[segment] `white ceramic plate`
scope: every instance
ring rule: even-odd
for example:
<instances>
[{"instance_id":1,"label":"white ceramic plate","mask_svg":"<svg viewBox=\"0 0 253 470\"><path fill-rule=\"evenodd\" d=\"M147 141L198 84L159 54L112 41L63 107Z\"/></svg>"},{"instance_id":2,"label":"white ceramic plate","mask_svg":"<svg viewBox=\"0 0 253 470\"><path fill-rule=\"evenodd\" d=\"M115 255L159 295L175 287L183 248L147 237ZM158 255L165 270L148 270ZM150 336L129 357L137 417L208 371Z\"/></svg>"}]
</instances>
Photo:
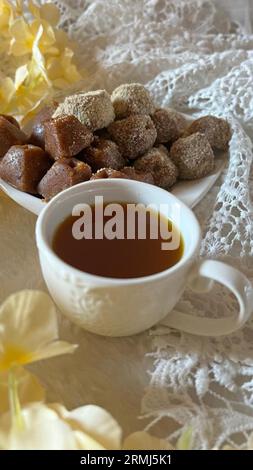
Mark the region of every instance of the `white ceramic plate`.
<instances>
[{"instance_id":1,"label":"white ceramic plate","mask_svg":"<svg viewBox=\"0 0 253 470\"><path fill-rule=\"evenodd\" d=\"M192 208L203 198L213 185L219 176L225 165L226 160L226 156L225 154L216 159L215 168L213 172L206 177L197 180L189 181L182 181L176 184L172 189L172 193L187 205ZM31 195L20 191L11 186L0 178L0 187L10 198L29 211L37 215L41 212L46 203L37 197Z\"/></svg>"},{"instance_id":2,"label":"white ceramic plate","mask_svg":"<svg viewBox=\"0 0 253 470\"><path fill-rule=\"evenodd\" d=\"M206 195L220 175L226 163L227 157L227 153L224 153L215 158L215 167L212 173L206 177L196 180L186 181L182 181L178 183L173 187L171 192L189 207L192 208ZM39 215L46 203L38 197L19 191L4 181L0 177L0 188L13 200L21 206L33 213ZM28 134L31 129L32 123L30 122L25 130ZM188 115L184 115L188 121L192 121L192 117Z\"/></svg>"}]
</instances>

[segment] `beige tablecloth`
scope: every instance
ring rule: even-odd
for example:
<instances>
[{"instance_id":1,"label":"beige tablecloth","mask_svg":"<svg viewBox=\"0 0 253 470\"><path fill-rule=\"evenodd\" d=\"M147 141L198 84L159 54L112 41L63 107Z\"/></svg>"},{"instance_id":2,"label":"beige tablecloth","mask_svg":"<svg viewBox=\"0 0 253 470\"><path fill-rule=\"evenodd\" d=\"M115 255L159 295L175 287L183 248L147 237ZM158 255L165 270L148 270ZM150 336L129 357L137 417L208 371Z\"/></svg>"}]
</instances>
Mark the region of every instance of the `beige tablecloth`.
<instances>
[{"instance_id":1,"label":"beige tablecloth","mask_svg":"<svg viewBox=\"0 0 253 470\"><path fill-rule=\"evenodd\" d=\"M148 370L153 367L153 360L147 355L152 349L149 332L130 338L105 338L86 333L73 325L59 314L60 338L79 344L79 348L73 356L65 356L42 362L33 366L33 369L47 388L49 401L60 401L70 409L85 403L94 403L107 408L120 423L126 433L143 428L145 424L144 420L139 420L141 400L149 380ZM34 232L36 217L14 203L0 192L0 301L4 300L9 294L23 288L46 289L40 271L35 243ZM171 373L166 368L165 359L163 368L162 359L160 356L159 369L153 379L159 376L159 380L149 386L149 391L153 388L151 408L156 420L156 413L162 415L170 409L170 401L165 387L161 389L165 375ZM252 14L252 2L246 0L242 2L219 0L215 3L221 3L233 19L242 24L246 33L251 33L250 11ZM221 63L229 76L232 61L235 68L247 60L247 43L242 51L239 36L234 43L231 56L223 54ZM183 64L178 64L179 74L173 77L176 93L171 95L173 106L173 99L180 105L184 105L184 99L178 100L184 75ZM139 66L135 68L134 53L140 54L142 50L138 43L132 52L134 60L128 65L129 74L134 71L134 80L145 80L138 75ZM151 87L157 94L156 98L163 102L163 84L166 76L162 74ZM182 361L182 366L189 369L189 364L183 364L184 357L192 359L191 367L194 371L194 348L188 339ZM115 49L123 56L121 67L123 71L124 59L128 60L129 50L124 53L120 44L113 44L113 50L108 47L109 53L104 58L105 63ZM216 42L212 37L212 43L215 51L226 49L227 34ZM203 68L206 62L201 59L198 65L201 78L207 73L212 76L212 67L208 61L207 71ZM169 429L163 428L164 424L161 419L156 432L165 436L169 434ZM148 68L143 59L143 70L149 70L146 79L151 80L154 74L153 65ZM198 372L208 375L207 368L202 367L188 379L196 377ZM166 71L170 72L172 68L170 60L164 60ZM195 405L185 411L186 421ZM154 68L156 64L158 51L154 49ZM191 84L191 69L189 63L188 78ZM239 106L235 110L241 118L241 110ZM184 38L191 37L191 27ZM204 39L198 45L204 49L205 45ZM100 44L96 44L98 58ZM211 408L210 412L211 420L214 415ZM217 74L221 72L217 63ZM202 424L207 420L203 415ZM243 65L243 70L248 71L247 67ZM228 85L233 82L230 76ZM206 82L203 87L212 85ZM157 28L152 23L155 33ZM190 20L186 14L186 22ZM171 45L177 46L172 40ZM213 82L217 79L214 74ZM195 101L190 103L194 107ZM198 359L202 360L203 354ZM164 87L169 90L165 83ZM189 349L191 354L187 355Z\"/></svg>"},{"instance_id":2,"label":"beige tablecloth","mask_svg":"<svg viewBox=\"0 0 253 470\"><path fill-rule=\"evenodd\" d=\"M144 392L144 388L148 382L148 376L147 371L151 364L145 353L149 348L149 333L127 338L106 338L97 336L84 331L74 326L59 313L60 338L79 344L78 350L72 355L67 355L44 361L31 367L42 382L46 386L48 401L55 401L64 403L69 409L88 403L92 403L105 407L121 424L126 433L142 428L144 424L143 420L137 420L140 413L140 402ZM0 191L0 299L1 303L11 293L24 288L47 290L40 271L34 233L36 217L10 200L4 193Z\"/></svg>"}]
</instances>

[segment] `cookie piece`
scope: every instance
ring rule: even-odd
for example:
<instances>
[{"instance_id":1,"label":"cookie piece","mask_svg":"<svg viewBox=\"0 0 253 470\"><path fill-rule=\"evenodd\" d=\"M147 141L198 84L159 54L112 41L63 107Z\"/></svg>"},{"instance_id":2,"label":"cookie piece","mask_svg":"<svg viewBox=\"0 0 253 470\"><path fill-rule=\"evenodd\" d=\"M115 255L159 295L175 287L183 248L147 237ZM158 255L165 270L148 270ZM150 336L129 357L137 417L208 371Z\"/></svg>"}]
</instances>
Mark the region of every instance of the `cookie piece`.
<instances>
[{"instance_id":1,"label":"cookie piece","mask_svg":"<svg viewBox=\"0 0 253 470\"><path fill-rule=\"evenodd\" d=\"M115 170L111 168L100 168L96 173L92 175L91 180L103 179L112 178L127 178L127 176L122 172L118 170Z\"/></svg>"},{"instance_id":2,"label":"cookie piece","mask_svg":"<svg viewBox=\"0 0 253 470\"><path fill-rule=\"evenodd\" d=\"M24 144L27 142L27 138L26 134L22 131L18 127L3 116L0 116L0 158L4 156L11 147L11 146Z\"/></svg>"},{"instance_id":3,"label":"cookie piece","mask_svg":"<svg viewBox=\"0 0 253 470\"><path fill-rule=\"evenodd\" d=\"M120 152L119 148L116 143L110 140L97 137L95 137L92 145L88 147L82 152L82 156L79 155L79 158L89 164L94 172L101 168L111 168L117 170L121 169L126 163L126 160L122 156Z\"/></svg>"},{"instance_id":4,"label":"cookie piece","mask_svg":"<svg viewBox=\"0 0 253 470\"><path fill-rule=\"evenodd\" d=\"M39 182L49 169L52 164L52 161L44 150L39 147L28 144L26 145L16 145L11 147L0 162L0 177L5 181L20 190L26 192L33 194L37 194L37 186Z\"/></svg>"},{"instance_id":5,"label":"cookie piece","mask_svg":"<svg viewBox=\"0 0 253 470\"><path fill-rule=\"evenodd\" d=\"M133 180L147 183L152 184L154 184L154 180L152 174L149 172L140 171L136 170L132 167L125 167L120 170L120 171L112 169L113 168L105 168L98 170L93 176L92 174L91 180L103 179L112 178L118 178L129 179Z\"/></svg>"},{"instance_id":6,"label":"cookie piece","mask_svg":"<svg viewBox=\"0 0 253 470\"><path fill-rule=\"evenodd\" d=\"M44 122L45 136L45 148L55 160L62 158L69 158L78 154L81 150L90 145L93 139L93 136L89 129L84 125L73 115L64 115Z\"/></svg>"},{"instance_id":7,"label":"cookie piece","mask_svg":"<svg viewBox=\"0 0 253 470\"><path fill-rule=\"evenodd\" d=\"M132 114L139 114L148 115L153 113L155 109L154 104L150 95L147 89L142 85L138 83L131 83L127 84L123 84L116 88L113 92L111 96L111 101L112 101L116 117L119 118L124 118Z\"/></svg>"},{"instance_id":8,"label":"cookie piece","mask_svg":"<svg viewBox=\"0 0 253 470\"><path fill-rule=\"evenodd\" d=\"M79 183L90 179L92 173L89 165L74 158L69 159L63 158L56 161L45 175L40 182L38 186L38 191L40 195L42 195L45 200L50 200L54 196L61 191Z\"/></svg>"},{"instance_id":9,"label":"cookie piece","mask_svg":"<svg viewBox=\"0 0 253 470\"><path fill-rule=\"evenodd\" d=\"M111 102L110 95L104 90L98 90L89 92L67 96L62 103L61 102L54 113L53 117L58 117L62 115L73 115L83 124L93 131L106 127L113 121L115 116L113 106Z\"/></svg>"},{"instance_id":10,"label":"cookie piece","mask_svg":"<svg viewBox=\"0 0 253 470\"><path fill-rule=\"evenodd\" d=\"M18 122L14 117L10 115L0 114L0 117L2 117L9 121L12 124L19 129L20 129L20 126Z\"/></svg>"},{"instance_id":11,"label":"cookie piece","mask_svg":"<svg viewBox=\"0 0 253 470\"><path fill-rule=\"evenodd\" d=\"M142 182L144 182L150 184L155 184L154 181L154 179L152 173L149 171L144 170L146 171L137 170L136 168L128 166L125 167L121 169L121 171L123 174L127 176L127 178Z\"/></svg>"},{"instance_id":12,"label":"cookie piece","mask_svg":"<svg viewBox=\"0 0 253 470\"><path fill-rule=\"evenodd\" d=\"M44 107L40 110L36 116L33 121L33 123L32 132L28 142L34 145L39 146L44 149L45 149L45 131L44 124L47 120L51 119L54 112L58 105L59 104L55 101L52 105L48 105Z\"/></svg>"},{"instance_id":13,"label":"cookie piece","mask_svg":"<svg viewBox=\"0 0 253 470\"><path fill-rule=\"evenodd\" d=\"M153 122L149 116L137 114L136 115L132 115L124 119L115 121L108 127L108 131L112 138L118 145L123 156L128 159L134 159L141 155L153 146L157 136L157 133Z\"/></svg>"},{"instance_id":14,"label":"cookie piece","mask_svg":"<svg viewBox=\"0 0 253 470\"><path fill-rule=\"evenodd\" d=\"M164 188L168 188L172 186L176 181L178 176L178 172L177 168L169 156L167 149L162 145L157 148L153 148L151 149L141 157L134 161L134 169L142 171L147 171L151 173L153 177L155 185Z\"/></svg>"},{"instance_id":15,"label":"cookie piece","mask_svg":"<svg viewBox=\"0 0 253 470\"><path fill-rule=\"evenodd\" d=\"M204 116L192 122L186 131L185 135L190 135L199 132L205 135L210 144L213 149L226 150L231 137L231 131L229 123L226 120L209 115L208 116Z\"/></svg>"},{"instance_id":16,"label":"cookie piece","mask_svg":"<svg viewBox=\"0 0 253 470\"><path fill-rule=\"evenodd\" d=\"M200 178L210 174L214 167L214 154L209 142L204 134L196 133L186 137L178 139L172 146L170 150L170 157L177 167L179 171L179 178L185 180L190 180Z\"/></svg>"},{"instance_id":17,"label":"cookie piece","mask_svg":"<svg viewBox=\"0 0 253 470\"><path fill-rule=\"evenodd\" d=\"M187 126L187 120L179 113L171 109L167 109L159 108L152 114L151 118L154 123L157 132L157 136L156 143L160 144L161 143L167 143L171 144L184 134L183 133Z\"/></svg>"}]
</instances>

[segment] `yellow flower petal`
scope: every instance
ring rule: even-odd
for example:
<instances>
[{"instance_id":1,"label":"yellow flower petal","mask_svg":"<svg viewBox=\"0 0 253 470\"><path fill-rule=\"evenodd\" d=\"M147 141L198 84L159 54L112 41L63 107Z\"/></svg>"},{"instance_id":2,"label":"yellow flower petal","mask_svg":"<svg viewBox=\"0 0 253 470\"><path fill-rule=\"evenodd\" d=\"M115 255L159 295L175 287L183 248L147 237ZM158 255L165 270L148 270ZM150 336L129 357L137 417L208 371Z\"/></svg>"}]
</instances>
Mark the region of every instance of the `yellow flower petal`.
<instances>
[{"instance_id":1,"label":"yellow flower petal","mask_svg":"<svg viewBox=\"0 0 253 470\"><path fill-rule=\"evenodd\" d=\"M43 387L35 376L24 369L20 367L15 369L15 377L18 383L18 393L21 406L32 402L44 401L45 397L45 393ZM0 413L6 412L9 408L8 385L8 372L3 372L5 373L0 373Z\"/></svg>"},{"instance_id":2,"label":"yellow flower petal","mask_svg":"<svg viewBox=\"0 0 253 470\"><path fill-rule=\"evenodd\" d=\"M2 101L1 105L5 110L5 107L10 101L13 97L15 93L15 86L11 78L7 77L2 80L1 79L0 92L0 102Z\"/></svg>"},{"instance_id":3,"label":"yellow flower petal","mask_svg":"<svg viewBox=\"0 0 253 470\"><path fill-rule=\"evenodd\" d=\"M47 4L43 4L40 9L40 14L41 18L49 22L51 25L56 26L58 23L60 19L60 11L54 4L48 3Z\"/></svg>"},{"instance_id":4,"label":"yellow flower petal","mask_svg":"<svg viewBox=\"0 0 253 470\"><path fill-rule=\"evenodd\" d=\"M73 49L76 45L76 43L75 42L70 40L66 32L60 29L55 29L54 32L57 46L61 54L66 48L68 48Z\"/></svg>"},{"instance_id":5,"label":"yellow flower petal","mask_svg":"<svg viewBox=\"0 0 253 470\"><path fill-rule=\"evenodd\" d=\"M37 351L33 353L33 360L32 362L40 360L46 359L60 355L72 353L77 349L78 345L71 344L67 342L63 341L56 341L45 346L44 345L42 349Z\"/></svg>"},{"instance_id":6,"label":"yellow flower petal","mask_svg":"<svg viewBox=\"0 0 253 470\"><path fill-rule=\"evenodd\" d=\"M22 65L24 66L20 66L16 71L15 76L15 88L17 89L23 84L27 77L29 72L28 73L28 69L27 65Z\"/></svg>"},{"instance_id":7,"label":"yellow flower petal","mask_svg":"<svg viewBox=\"0 0 253 470\"><path fill-rule=\"evenodd\" d=\"M65 342L57 341L58 337L58 332L56 312L53 302L48 295L40 291L24 290L12 295L4 302L0 308L0 370L5 370L17 364L21 365L68 352L73 352L75 347Z\"/></svg>"},{"instance_id":8,"label":"yellow flower petal","mask_svg":"<svg viewBox=\"0 0 253 470\"><path fill-rule=\"evenodd\" d=\"M51 53L52 49L51 50L50 46L54 45L56 41L54 28L49 24L45 21L42 21L36 20L32 22L30 26L31 32L33 34L34 38L36 37L40 27L44 28L43 29L43 34L41 35L40 42L40 47L43 52L48 53L46 54Z\"/></svg>"},{"instance_id":9,"label":"yellow flower petal","mask_svg":"<svg viewBox=\"0 0 253 470\"><path fill-rule=\"evenodd\" d=\"M30 0L28 3L28 6L29 10L34 17L36 18L40 18L40 7L34 3L34 2Z\"/></svg>"},{"instance_id":10,"label":"yellow flower petal","mask_svg":"<svg viewBox=\"0 0 253 470\"><path fill-rule=\"evenodd\" d=\"M34 117L35 117L41 106L46 100L48 96L46 92L44 95L41 93L39 93L36 101L36 97L35 99L35 103L31 105L30 109L26 110L24 110L24 114L21 118L21 122L22 126L24 126L28 125Z\"/></svg>"},{"instance_id":11,"label":"yellow flower petal","mask_svg":"<svg viewBox=\"0 0 253 470\"><path fill-rule=\"evenodd\" d=\"M58 338L58 330L55 306L49 296L44 292L33 290L23 290L9 296L0 307L0 324L3 328L0 332L0 344L11 341L11 343L19 345L22 347L31 349L32 351L38 349L43 345Z\"/></svg>"},{"instance_id":12,"label":"yellow flower petal","mask_svg":"<svg viewBox=\"0 0 253 470\"><path fill-rule=\"evenodd\" d=\"M33 16L40 19L40 18L45 20L47 21L54 26L58 24L60 17L60 12L58 8L53 4L49 3L43 5L39 7L36 5L31 1L29 3L29 9Z\"/></svg>"},{"instance_id":13,"label":"yellow flower petal","mask_svg":"<svg viewBox=\"0 0 253 470\"><path fill-rule=\"evenodd\" d=\"M36 37L33 44L32 50L32 54L33 60L38 67L39 70L45 80L48 81L47 73L45 69L45 60L41 52L39 47L39 43L43 33L43 26L41 25L38 30Z\"/></svg>"},{"instance_id":14,"label":"yellow flower petal","mask_svg":"<svg viewBox=\"0 0 253 470\"><path fill-rule=\"evenodd\" d=\"M33 47L34 37L31 32L29 24L25 21L23 17L22 17L13 21L12 25L10 27L10 33L12 37L10 49L10 53L16 56L24 55L31 52Z\"/></svg>"},{"instance_id":15,"label":"yellow flower petal","mask_svg":"<svg viewBox=\"0 0 253 470\"><path fill-rule=\"evenodd\" d=\"M0 29L1 33L3 33L9 28L9 24L11 21L14 15L14 10L10 2L9 2L5 0L1 0L0 5Z\"/></svg>"},{"instance_id":16,"label":"yellow flower petal","mask_svg":"<svg viewBox=\"0 0 253 470\"><path fill-rule=\"evenodd\" d=\"M65 88L67 84L74 83L81 80L82 76L78 71L76 67L72 62L72 53L69 49L65 49L63 53L62 53L60 57L53 57L48 60L46 66L48 73L48 78L52 81L54 85L61 89L61 88Z\"/></svg>"},{"instance_id":17,"label":"yellow flower petal","mask_svg":"<svg viewBox=\"0 0 253 470\"><path fill-rule=\"evenodd\" d=\"M131 434L125 440L123 445L123 449L128 450L174 450L173 446L168 442L162 439L152 436L148 433L143 431L139 431Z\"/></svg>"}]
</instances>

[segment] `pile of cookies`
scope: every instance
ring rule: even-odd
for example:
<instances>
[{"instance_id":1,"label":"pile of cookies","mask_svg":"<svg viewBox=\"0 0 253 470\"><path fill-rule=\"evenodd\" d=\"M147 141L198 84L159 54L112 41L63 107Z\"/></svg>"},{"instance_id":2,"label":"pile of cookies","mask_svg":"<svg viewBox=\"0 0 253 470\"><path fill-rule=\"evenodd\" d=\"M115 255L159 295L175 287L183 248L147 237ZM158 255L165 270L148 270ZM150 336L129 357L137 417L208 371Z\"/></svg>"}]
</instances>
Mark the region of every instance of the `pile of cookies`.
<instances>
[{"instance_id":1,"label":"pile of cookies","mask_svg":"<svg viewBox=\"0 0 253 470\"><path fill-rule=\"evenodd\" d=\"M122 85L115 89L111 96L104 90L100 90L76 94L66 97L62 103L53 102L50 106L44 107L37 115L34 121L31 135L27 136L12 116L0 115L0 177L18 189L44 198L48 200L61 191L78 183L92 179L109 178L126 178L142 181L168 189L175 184L177 180L191 180L207 176L214 168L214 150L226 150L231 136L229 124L225 120L212 116L202 117L190 123L179 113L171 109L156 108L147 89L141 84L134 83Z\"/></svg>"}]
</instances>

